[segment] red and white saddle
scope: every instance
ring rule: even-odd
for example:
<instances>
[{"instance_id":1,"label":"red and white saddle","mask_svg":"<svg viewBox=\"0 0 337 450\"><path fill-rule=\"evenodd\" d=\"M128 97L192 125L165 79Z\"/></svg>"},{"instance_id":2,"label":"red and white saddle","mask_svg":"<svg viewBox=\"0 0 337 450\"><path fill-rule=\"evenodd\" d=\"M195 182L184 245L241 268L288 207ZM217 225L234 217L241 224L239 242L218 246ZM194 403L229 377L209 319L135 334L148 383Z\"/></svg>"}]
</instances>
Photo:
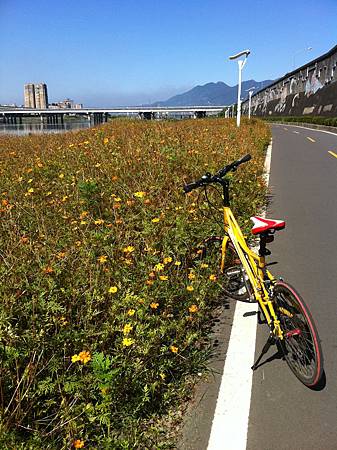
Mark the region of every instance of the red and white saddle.
<instances>
[{"instance_id":1,"label":"red and white saddle","mask_svg":"<svg viewBox=\"0 0 337 450\"><path fill-rule=\"evenodd\" d=\"M267 219L255 216L250 218L253 221L254 225L251 231L254 235L264 232L268 230L280 230L285 228L285 221L281 220Z\"/></svg>"}]
</instances>

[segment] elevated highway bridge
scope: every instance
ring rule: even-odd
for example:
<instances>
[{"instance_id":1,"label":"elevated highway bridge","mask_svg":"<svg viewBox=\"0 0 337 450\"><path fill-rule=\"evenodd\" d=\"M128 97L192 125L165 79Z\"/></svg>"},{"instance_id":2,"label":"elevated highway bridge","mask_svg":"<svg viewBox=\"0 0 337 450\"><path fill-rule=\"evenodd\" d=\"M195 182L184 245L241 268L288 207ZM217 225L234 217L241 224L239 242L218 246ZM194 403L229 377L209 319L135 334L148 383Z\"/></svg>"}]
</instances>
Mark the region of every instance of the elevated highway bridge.
<instances>
[{"instance_id":1,"label":"elevated highway bridge","mask_svg":"<svg viewBox=\"0 0 337 450\"><path fill-rule=\"evenodd\" d=\"M14 108L0 107L0 117L4 123L13 124L22 123L23 117L39 117L41 121L51 124L64 123L64 116L82 116L96 124L102 123L108 121L109 116L132 116L144 119L166 118L179 116L186 117L202 118L208 115L215 115L221 112L226 106L202 106L174 107L127 107L105 108L96 108L66 109L62 108L56 109L52 108L44 109L20 108Z\"/></svg>"}]
</instances>

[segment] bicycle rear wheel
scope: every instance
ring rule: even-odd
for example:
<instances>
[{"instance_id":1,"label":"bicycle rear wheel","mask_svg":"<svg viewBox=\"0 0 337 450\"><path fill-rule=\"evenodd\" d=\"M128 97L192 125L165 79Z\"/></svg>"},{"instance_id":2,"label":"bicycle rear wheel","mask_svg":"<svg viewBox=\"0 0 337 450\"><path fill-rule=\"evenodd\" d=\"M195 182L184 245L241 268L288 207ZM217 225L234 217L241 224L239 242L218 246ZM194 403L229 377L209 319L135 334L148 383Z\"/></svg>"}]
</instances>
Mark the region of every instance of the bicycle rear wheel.
<instances>
[{"instance_id":1,"label":"bicycle rear wheel","mask_svg":"<svg viewBox=\"0 0 337 450\"><path fill-rule=\"evenodd\" d=\"M221 272L222 238L215 236L211 236L203 241L194 252L194 261L201 260L210 265L212 271L216 276L216 282L220 286L222 291L225 296L234 299L244 301L250 301L252 293L252 291L248 277L242 265L238 255L232 243L228 242L226 251L225 266L224 271Z\"/></svg>"},{"instance_id":2,"label":"bicycle rear wheel","mask_svg":"<svg viewBox=\"0 0 337 450\"><path fill-rule=\"evenodd\" d=\"M277 314L279 318L284 335L284 340L280 341L284 356L288 365L297 378L305 385L309 387L315 387L320 380L323 372L323 357L318 333L310 312L304 301L293 287L283 282L277 282L274 288L273 298Z\"/></svg>"}]
</instances>

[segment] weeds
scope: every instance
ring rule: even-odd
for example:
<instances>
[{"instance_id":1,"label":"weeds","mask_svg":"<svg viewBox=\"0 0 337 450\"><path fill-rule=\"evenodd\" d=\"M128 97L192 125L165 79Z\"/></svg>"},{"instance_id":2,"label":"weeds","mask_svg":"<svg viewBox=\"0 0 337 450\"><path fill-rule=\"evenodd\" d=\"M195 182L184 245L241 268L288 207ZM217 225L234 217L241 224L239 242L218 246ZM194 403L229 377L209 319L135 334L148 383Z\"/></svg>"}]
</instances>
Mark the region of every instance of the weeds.
<instances>
[{"instance_id":1,"label":"weeds","mask_svg":"<svg viewBox=\"0 0 337 450\"><path fill-rule=\"evenodd\" d=\"M214 232L217 225L204 219L197 204L197 193L183 197L181 186L208 171L215 171L228 162L250 152L254 159L235 175L233 186L233 207L240 215L243 227L247 228L249 215L263 203L265 191L262 175L265 148L269 138L268 128L260 121L244 122L239 132L232 120L217 119L194 121L166 122L116 121L96 129L58 135L0 138L0 280L0 390L0 448L98 448L103 449L170 448L162 418L167 417L175 404L190 394L187 380L205 366L209 349L202 343L212 309L217 300L217 288L206 266L189 268L185 261L188 250L204 237Z\"/></svg>"}]
</instances>

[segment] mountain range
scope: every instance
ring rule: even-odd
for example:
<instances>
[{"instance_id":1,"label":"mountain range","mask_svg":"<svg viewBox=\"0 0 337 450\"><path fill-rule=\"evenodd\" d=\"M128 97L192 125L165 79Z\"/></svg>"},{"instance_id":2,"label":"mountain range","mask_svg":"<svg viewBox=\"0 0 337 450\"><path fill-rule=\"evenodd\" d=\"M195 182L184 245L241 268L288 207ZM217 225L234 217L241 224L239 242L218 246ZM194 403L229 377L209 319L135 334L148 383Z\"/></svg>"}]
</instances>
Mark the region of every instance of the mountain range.
<instances>
[{"instance_id":1,"label":"mountain range","mask_svg":"<svg viewBox=\"0 0 337 450\"><path fill-rule=\"evenodd\" d=\"M233 86L230 86L220 81L215 83L211 82L204 85L199 85L184 93L172 97L167 100L154 103L150 106L161 106L165 107L174 106L185 106L208 105L213 106L226 105L230 105L237 102L237 85ZM245 99L249 96L247 90L255 86L255 92L266 87L275 80L266 80L259 82L252 80L248 80L243 82L242 83L241 89L242 94L240 98Z\"/></svg>"}]
</instances>

